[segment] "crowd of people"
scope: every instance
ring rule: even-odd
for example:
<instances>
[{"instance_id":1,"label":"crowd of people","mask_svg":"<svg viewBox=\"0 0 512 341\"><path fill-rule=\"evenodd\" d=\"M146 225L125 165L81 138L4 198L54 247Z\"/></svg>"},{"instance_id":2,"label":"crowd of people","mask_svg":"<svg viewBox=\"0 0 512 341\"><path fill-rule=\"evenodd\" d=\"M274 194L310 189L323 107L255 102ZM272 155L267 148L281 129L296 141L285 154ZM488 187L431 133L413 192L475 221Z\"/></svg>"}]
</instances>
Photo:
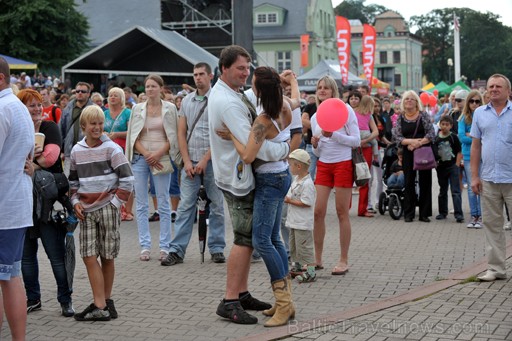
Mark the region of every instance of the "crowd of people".
<instances>
[{"instance_id":1,"label":"crowd of people","mask_svg":"<svg viewBox=\"0 0 512 341\"><path fill-rule=\"evenodd\" d=\"M194 87L186 86L176 96L157 73L148 75L137 90L113 86L106 90L106 99L87 82L78 82L68 95L61 80L43 77L34 82L25 74L11 77L7 62L0 58L0 184L13 192L1 199L0 240L0 280L3 302L14 339L23 339L27 313L42 309L37 252L40 238L55 276L62 315L81 321L106 321L119 317L113 301L115 261L120 249L120 221L136 220L139 234L139 261L150 262L152 249L149 223L157 220L160 225L158 261L164 266L183 264L197 213L197 191L204 187L207 197L208 247L213 263L225 263L225 204L233 226L234 243L227 258L226 292L216 311L218 315L238 324L255 324L259 320L247 310L264 311L266 328L283 325L296 315L292 292L293 278L302 283L316 281L316 272L324 269L323 246L327 231L325 219L332 190L339 231L339 254L331 271L332 276L346 275L350 268L351 217L349 213L354 197L358 198L357 216L374 219L383 187L403 188L403 221L411 223L419 212L419 221L429 223L432 216L432 171L436 169L439 186L437 221L449 218L448 193L451 189L455 222L465 222L462 206L462 189L467 188L470 212L467 228L485 228L489 265L481 280L490 281L506 277L504 228L510 228L508 214L504 214L505 204L511 204L512 166L509 159L500 158L511 144L512 109L510 80L499 73L489 77L487 92L459 90L451 94L444 105L425 108L418 93L412 90L386 97L371 95L369 86L340 91L334 79L328 75L318 80L315 94L300 93L295 74L288 69L279 75L271 66L255 68L250 89L243 91L250 75L251 57L245 49L235 45L224 48L219 59L220 78L212 85L212 67L204 62L193 66ZM47 198L45 192L31 191L34 174L44 171L56 178L69 178L69 195L73 209L66 213L80 220L79 249L89 277L94 302L77 314L72 305L72 284L68 282L64 247L66 230L54 220L51 207L49 213L31 203L47 200L53 205L57 198ZM348 122L336 131L322 130L315 113L325 100L339 97L347 103ZM251 296L248 285L251 260L262 257L276 302L269 304ZM353 150L359 148L374 178L360 188L354 187ZM435 159L435 167L420 168L417 151L426 147ZM391 145L396 148L395 160L384 177L383 154ZM24 206L26 215L13 220L9 212ZM155 193L154 213L150 215L149 192Z\"/></svg>"}]
</instances>

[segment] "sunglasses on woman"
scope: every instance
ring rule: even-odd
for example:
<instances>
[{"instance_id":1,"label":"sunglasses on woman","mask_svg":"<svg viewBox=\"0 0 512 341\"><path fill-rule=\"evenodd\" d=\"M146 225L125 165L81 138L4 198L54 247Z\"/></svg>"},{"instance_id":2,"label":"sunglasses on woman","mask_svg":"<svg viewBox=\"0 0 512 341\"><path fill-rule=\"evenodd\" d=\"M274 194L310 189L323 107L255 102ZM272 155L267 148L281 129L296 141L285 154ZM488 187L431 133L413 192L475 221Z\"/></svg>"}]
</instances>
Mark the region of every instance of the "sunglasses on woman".
<instances>
[{"instance_id":1,"label":"sunglasses on woman","mask_svg":"<svg viewBox=\"0 0 512 341\"><path fill-rule=\"evenodd\" d=\"M477 99L470 99L468 102L471 104L476 104L474 103L478 104L481 104L481 101Z\"/></svg>"}]
</instances>

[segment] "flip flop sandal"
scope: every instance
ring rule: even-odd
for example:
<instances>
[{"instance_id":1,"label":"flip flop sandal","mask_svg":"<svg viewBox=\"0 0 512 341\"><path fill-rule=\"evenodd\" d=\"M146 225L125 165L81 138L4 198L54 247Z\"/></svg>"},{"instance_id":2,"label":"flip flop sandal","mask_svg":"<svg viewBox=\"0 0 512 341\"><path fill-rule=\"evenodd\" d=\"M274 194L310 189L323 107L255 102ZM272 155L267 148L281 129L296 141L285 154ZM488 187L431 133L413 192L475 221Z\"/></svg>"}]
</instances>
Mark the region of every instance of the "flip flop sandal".
<instances>
[{"instance_id":1,"label":"flip flop sandal","mask_svg":"<svg viewBox=\"0 0 512 341\"><path fill-rule=\"evenodd\" d=\"M161 250L160 252L159 261L161 261L167 258L168 254L168 252Z\"/></svg>"},{"instance_id":2,"label":"flip flop sandal","mask_svg":"<svg viewBox=\"0 0 512 341\"><path fill-rule=\"evenodd\" d=\"M323 270L324 269L323 265L315 265L315 270Z\"/></svg>"},{"instance_id":3,"label":"flip flop sandal","mask_svg":"<svg viewBox=\"0 0 512 341\"><path fill-rule=\"evenodd\" d=\"M344 275L350 270L347 268L343 270L339 270L342 268L338 267L334 267L334 268L331 273L331 275L335 275L333 276L340 275Z\"/></svg>"},{"instance_id":4,"label":"flip flop sandal","mask_svg":"<svg viewBox=\"0 0 512 341\"><path fill-rule=\"evenodd\" d=\"M150 250L142 250L142 251L139 258L142 261L149 261L150 259Z\"/></svg>"}]
</instances>

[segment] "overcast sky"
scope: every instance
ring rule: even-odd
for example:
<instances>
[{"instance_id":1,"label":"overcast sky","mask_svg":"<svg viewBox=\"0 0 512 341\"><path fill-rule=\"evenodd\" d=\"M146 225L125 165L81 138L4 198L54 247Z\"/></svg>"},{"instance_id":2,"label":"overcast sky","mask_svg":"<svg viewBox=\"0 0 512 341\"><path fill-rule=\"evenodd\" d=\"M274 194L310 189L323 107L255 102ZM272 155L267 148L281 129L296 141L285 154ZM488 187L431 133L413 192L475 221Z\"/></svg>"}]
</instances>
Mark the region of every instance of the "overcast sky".
<instances>
[{"instance_id":1,"label":"overcast sky","mask_svg":"<svg viewBox=\"0 0 512 341\"><path fill-rule=\"evenodd\" d=\"M408 21L412 15L425 15L434 9L451 8L468 8L482 12L491 12L500 16L500 19L503 24L512 28L512 0L504 0L488 2L481 0L439 0L417 1L376 0L366 0L364 3L365 7L371 4L376 4L384 6L399 13ZM343 0L332 0L333 6L335 7L340 4Z\"/></svg>"}]
</instances>

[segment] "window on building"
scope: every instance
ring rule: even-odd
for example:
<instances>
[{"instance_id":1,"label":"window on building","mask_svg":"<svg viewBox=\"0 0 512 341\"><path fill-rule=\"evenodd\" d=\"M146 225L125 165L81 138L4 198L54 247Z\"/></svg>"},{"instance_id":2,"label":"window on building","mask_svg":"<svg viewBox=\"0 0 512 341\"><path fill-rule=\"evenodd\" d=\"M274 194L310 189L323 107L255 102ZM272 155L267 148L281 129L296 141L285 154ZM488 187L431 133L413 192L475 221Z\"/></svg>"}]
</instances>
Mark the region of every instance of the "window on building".
<instances>
[{"instance_id":1,"label":"window on building","mask_svg":"<svg viewBox=\"0 0 512 341\"><path fill-rule=\"evenodd\" d=\"M382 51L379 53L380 59L380 64L387 64L387 51Z\"/></svg>"},{"instance_id":2,"label":"window on building","mask_svg":"<svg viewBox=\"0 0 512 341\"><path fill-rule=\"evenodd\" d=\"M261 13L257 14L257 24L273 24L277 23L277 13L273 12L275 13Z\"/></svg>"},{"instance_id":3,"label":"window on building","mask_svg":"<svg viewBox=\"0 0 512 341\"><path fill-rule=\"evenodd\" d=\"M396 64L400 64L401 60L401 56L400 51L393 51L393 63Z\"/></svg>"},{"instance_id":4,"label":"window on building","mask_svg":"<svg viewBox=\"0 0 512 341\"><path fill-rule=\"evenodd\" d=\"M284 51L280 52L277 52L277 69L278 73L280 73L284 71L284 70L291 69L291 52L289 51Z\"/></svg>"},{"instance_id":5,"label":"window on building","mask_svg":"<svg viewBox=\"0 0 512 341\"><path fill-rule=\"evenodd\" d=\"M402 86L402 81L401 83L402 77L402 75L400 74L395 74L394 77L394 85L397 86Z\"/></svg>"}]
</instances>

